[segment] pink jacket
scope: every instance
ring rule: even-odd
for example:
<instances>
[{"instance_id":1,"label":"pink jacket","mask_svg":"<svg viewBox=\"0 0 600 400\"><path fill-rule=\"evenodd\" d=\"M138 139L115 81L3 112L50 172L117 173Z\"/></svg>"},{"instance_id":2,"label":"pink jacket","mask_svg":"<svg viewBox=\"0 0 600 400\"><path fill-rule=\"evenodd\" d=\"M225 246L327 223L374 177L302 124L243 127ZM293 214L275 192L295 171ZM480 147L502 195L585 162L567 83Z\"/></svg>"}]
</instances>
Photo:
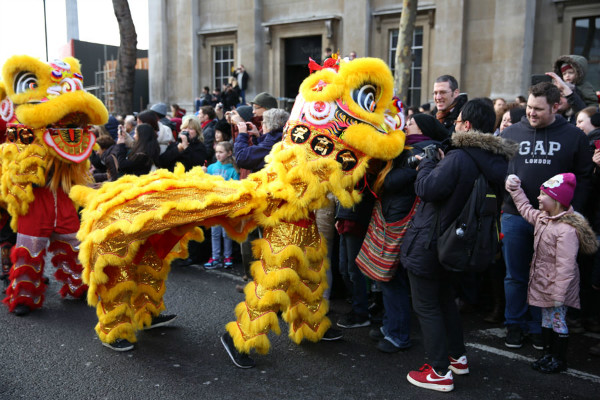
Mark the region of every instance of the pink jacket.
<instances>
[{"instance_id":1,"label":"pink jacket","mask_svg":"<svg viewBox=\"0 0 600 400\"><path fill-rule=\"evenodd\" d=\"M528 303L533 306L546 307L554 307L554 302L560 302L567 306L580 308L579 289L579 270L576 260L579 248L579 241L576 227L564 221L564 217L568 215L575 215L571 206L569 210L552 217L545 212L534 209L521 188L510 192L520 214L531 224L535 226L534 237L534 253L530 269L528 289ZM585 218L579 217L585 222Z\"/></svg>"}]
</instances>

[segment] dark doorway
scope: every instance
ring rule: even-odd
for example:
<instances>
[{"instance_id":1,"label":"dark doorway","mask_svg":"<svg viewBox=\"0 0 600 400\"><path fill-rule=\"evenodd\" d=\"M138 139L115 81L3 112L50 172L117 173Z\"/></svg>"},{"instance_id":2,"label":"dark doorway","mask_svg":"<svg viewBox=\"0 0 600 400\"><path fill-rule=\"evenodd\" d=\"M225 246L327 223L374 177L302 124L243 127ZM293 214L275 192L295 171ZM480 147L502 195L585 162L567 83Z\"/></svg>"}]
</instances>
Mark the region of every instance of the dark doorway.
<instances>
[{"instance_id":1,"label":"dark doorway","mask_svg":"<svg viewBox=\"0 0 600 400\"><path fill-rule=\"evenodd\" d=\"M289 99L290 108L298 92L299 87L303 80L309 75L309 71L308 67L309 57L313 58L317 62L321 62L322 36L306 36L302 37L285 39L285 44L284 90L284 96Z\"/></svg>"}]
</instances>

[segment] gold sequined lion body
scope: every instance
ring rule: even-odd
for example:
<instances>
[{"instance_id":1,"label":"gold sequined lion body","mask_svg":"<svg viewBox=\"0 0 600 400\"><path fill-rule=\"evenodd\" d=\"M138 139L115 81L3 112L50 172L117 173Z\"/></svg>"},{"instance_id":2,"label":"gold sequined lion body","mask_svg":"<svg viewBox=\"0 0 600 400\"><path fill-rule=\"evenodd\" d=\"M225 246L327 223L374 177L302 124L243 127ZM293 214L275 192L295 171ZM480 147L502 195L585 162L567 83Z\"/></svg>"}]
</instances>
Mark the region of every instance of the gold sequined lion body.
<instances>
[{"instance_id":1,"label":"gold sequined lion body","mask_svg":"<svg viewBox=\"0 0 600 400\"><path fill-rule=\"evenodd\" d=\"M353 187L364 174L370 158L392 159L403 150L404 138L398 115L385 112L395 107L392 76L386 64L379 59L363 58L322 69L310 75L302 84L281 142L273 147L264 169L240 181L225 181L219 176L207 175L198 167L186 173L181 165L172 172L161 170L139 178L126 176L95 191L85 187L74 187L71 198L85 206L82 216L80 258L85 268L84 279L89 285L88 302L96 306L99 320L96 330L101 340L110 343L122 338L135 343L135 331L145 327L164 309L163 298L170 261L186 255L186 244L190 239L203 240L202 232L197 226L222 225L231 237L241 242L257 225L264 228L263 238L252 243L255 260L251 270L254 281L245 287L246 300L236 307L237 320L229 323L227 329L240 351L266 353L269 348L268 331L280 332L277 317L279 310L290 326L290 337L298 344L303 338L318 341L331 324L326 315L329 306L322 296L326 286L326 244L316 228L313 211L328 204L327 193L332 192L344 207L359 202L360 195Z\"/></svg>"}]
</instances>

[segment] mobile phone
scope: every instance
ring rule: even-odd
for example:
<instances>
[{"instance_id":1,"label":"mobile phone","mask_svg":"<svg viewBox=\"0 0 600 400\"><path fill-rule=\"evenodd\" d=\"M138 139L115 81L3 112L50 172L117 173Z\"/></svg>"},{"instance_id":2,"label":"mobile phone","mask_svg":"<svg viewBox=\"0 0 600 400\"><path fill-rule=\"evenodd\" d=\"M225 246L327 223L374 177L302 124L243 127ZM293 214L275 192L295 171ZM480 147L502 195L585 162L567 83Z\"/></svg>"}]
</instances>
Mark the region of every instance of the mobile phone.
<instances>
[{"instance_id":1,"label":"mobile phone","mask_svg":"<svg viewBox=\"0 0 600 400\"><path fill-rule=\"evenodd\" d=\"M531 84L532 86L542 82L552 82L552 77L544 74L535 74L531 76Z\"/></svg>"},{"instance_id":2,"label":"mobile phone","mask_svg":"<svg viewBox=\"0 0 600 400\"><path fill-rule=\"evenodd\" d=\"M596 149L600 149L600 140L594 140L594 145Z\"/></svg>"}]
</instances>

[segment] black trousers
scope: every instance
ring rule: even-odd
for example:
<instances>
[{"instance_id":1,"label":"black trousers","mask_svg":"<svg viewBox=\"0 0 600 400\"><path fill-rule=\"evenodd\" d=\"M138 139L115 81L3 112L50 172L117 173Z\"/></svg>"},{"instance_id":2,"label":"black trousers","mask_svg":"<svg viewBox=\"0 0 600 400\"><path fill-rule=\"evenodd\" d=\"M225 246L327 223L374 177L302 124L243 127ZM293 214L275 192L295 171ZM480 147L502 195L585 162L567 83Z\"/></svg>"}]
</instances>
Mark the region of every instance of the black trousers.
<instances>
[{"instance_id":1,"label":"black trousers","mask_svg":"<svg viewBox=\"0 0 600 400\"><path fill-rule=\"evenodd\" d=\"M457 359L466 353L464 342L462 325L450 279L428 279L408 272L410 282L413 308L417 315L422 332L425 349L428 356L430 365L439 373L445 374L449 364L449 356Z\"/></svg>"}]
</instances>

